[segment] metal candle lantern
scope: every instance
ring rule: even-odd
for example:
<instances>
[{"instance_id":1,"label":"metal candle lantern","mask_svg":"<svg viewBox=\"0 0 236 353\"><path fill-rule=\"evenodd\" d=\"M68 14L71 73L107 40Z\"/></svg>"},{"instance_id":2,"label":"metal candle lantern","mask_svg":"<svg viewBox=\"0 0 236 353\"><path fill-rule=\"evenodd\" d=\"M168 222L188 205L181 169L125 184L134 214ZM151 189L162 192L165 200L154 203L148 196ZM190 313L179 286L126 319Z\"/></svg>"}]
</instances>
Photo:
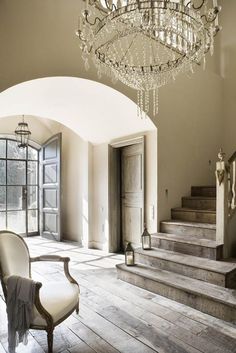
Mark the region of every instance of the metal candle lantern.
<instances>
[{"instance_id":1,"label":"metal candle lantern","mask_svg":"<svg viewBox=\"0 0 236 353\"><path fill-rule=\"evenodd\" d=\"M127 245L126 249L125 250L125 264L128 266L133 266L134 264L134 250L130 242Z\"/></svg>"},{"instance_id":2,"label":"metal candle lantern","mask_svg":"<svg viewBox=\"0 0 236 353\"><path fill-rule=\"evenodd\" d=\"M24 120L24 116L23 114L23 118L22 122L18 123L18 125L16 129L15 130L15 135L18 147L20 148L24 148L28 146L29 136L30 138L31 133L28 127L28 125Z\"/></svg>"},{"instance_id":3,"label":"metal candle lantern","mask_svg":"<svg viewBox=\"0 0 236 353\"><path fill-rule=\"evenodd\" d=\"M144 225L144 229L143 233L141 237L142 243L142 248L145 250L150 250L151 248L151 235L148 233L146 225Z\"/></svg>"}]
</instances>

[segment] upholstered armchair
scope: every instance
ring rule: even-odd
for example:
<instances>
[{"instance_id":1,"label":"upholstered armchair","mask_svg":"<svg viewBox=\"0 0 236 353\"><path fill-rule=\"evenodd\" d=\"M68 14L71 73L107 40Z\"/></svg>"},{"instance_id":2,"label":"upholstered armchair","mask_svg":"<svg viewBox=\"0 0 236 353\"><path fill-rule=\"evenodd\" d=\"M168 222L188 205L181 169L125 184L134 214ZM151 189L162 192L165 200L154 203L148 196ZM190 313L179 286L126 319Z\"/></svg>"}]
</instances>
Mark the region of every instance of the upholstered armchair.
<instances>
[{"instance_id":1,"label":"upholstered armchair","mask_svg":"<svg viewBox=\"0 0 236 353\"><path fill-rule=\"evenodd\" d=\"M68 264L70 259L67 257L62 257L54 255L47 255L31 258L30 256L28 247L23 238L13 232L5 231L0 231L0 278L5 298L7 300L7 281L8 277L13 275L27 278L31 278L31 263L37 261L62 262L64 265L65 281L53 281L42 283L36 281L36 288L33 319L29 327L33 329L47 330L48 348L48 352L52 353L53 349L53 332L54 328L68 317L75 309L78 314L79 308L79 285L72 277L69 272Z\"/></svg>"}]
</instances>

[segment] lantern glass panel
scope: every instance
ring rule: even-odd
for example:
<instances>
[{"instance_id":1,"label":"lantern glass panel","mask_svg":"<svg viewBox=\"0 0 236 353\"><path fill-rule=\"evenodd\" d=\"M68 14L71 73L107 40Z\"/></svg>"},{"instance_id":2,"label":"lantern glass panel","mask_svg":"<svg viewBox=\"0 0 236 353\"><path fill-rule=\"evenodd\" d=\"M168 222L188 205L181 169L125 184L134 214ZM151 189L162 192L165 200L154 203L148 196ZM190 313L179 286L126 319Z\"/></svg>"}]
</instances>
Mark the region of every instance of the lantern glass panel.
<instances>
[{"instance_id":1,"label":"lantern glass panel","mask_svg":"<svg viewBox=\"0 0 236 353\"><path fill-rule=\"evenodd\" d=\"M134 252L132 251L126 251L125 255L126 259L126 264L127 266L131 266L134 265Z\"/></svg>"},{"instance_id":2,"label":"lantern glass panel","mask_svg":"<svg viewBox=\"0 0 236 353\"><path fill-rule=\"evenodd\" d=\"M143 249L150 249L151 247L151 240L150 235L145 235L147 236L143 236L142 239L142 243Z\"/></svg>"}]
</instances>

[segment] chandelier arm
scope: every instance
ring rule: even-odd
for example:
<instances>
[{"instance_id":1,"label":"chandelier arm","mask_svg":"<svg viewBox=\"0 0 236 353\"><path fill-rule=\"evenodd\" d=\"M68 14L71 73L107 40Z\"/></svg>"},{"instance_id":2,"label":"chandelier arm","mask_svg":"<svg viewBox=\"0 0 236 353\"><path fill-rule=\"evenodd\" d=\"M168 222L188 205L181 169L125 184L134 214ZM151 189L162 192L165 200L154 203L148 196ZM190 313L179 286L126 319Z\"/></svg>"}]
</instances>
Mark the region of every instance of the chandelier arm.
<instances>
[{"instance_id":1,"label":"chandelier arm","mask_svg":"<svg viewBox=\"0 0 236 353\"><path fill-rule=\"evenodd\" d=\"M111 7L110 7L107 0L105 0L105 2L106 6L109 11L117 10L117 8L113 2Z\"/></svg>"},{"instance_id":2,"label":"chandelier arm","mask_svg":"<svg viewBox=\"0 0 236 353\"><path fill-rule=\"evenodd\" d=\"M97 21L102 22L102 21L99 17L95 17L94 21L93 23L89 21L89 11L85 10L84 13L85 20L89 25L93 26L95 25Z\"/></svg>"},{"instance_id":3,"label":"chandelier arm","mask_svg":"<svg viewBox=\"0 0 236 353\"><path fill-rule=\"evenodd\" d=\"M201 18L205 20L205 24L210 23L211 23L215 22L216 18L217 18L218 14L215 14L214 18L210 19L208 19L206 15L201 15Z\"/></svg>"},{"instance_id":4,"label":"chandelier arm","mask_svg":"<svg viewBox=\"0 0 236 353\"><path fill-rule=\"evenodd\" d=\"M77 37L83 42L87 42L87 40L83 37L82 32L83 31L79 29L75 32Z\"/></svg>"},{"instance_id":5,"label":"chandelier arm","mask_svg":"<svg viewBox=\"0 0 236 353\"><path fill-rule=\"evenodd\" d=\"M186 7L190 7L191 3L192 4L192 8L195 10L200 10L206 2L206 0L202 0L202 3L200 5L196 6L194 4L192 1L193 0L191 0L187 3Z\"/></svg>"}]
</instances>

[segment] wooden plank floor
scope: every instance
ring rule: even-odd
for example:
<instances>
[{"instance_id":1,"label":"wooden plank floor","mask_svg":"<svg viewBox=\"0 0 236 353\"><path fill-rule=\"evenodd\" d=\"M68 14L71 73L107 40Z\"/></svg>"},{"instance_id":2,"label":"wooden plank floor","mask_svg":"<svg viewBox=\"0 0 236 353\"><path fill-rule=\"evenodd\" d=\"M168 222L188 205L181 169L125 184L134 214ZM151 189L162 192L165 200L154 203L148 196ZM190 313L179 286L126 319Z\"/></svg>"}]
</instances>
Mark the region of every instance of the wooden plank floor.
<instances>
[{"instance_id":1,"label":"wooden plank floor","mask_svg":"<svg viewBox=\"0 0 236 353\"><path fill-rule=\"evenodd\" d=\"M54 353L60 353L156 353L236 353L236 325L231 324L202 313L183 305L120 281L116 277L115 265L124 261L123 255L115 254L107 254L103 251L82 249L71 243L58 243L37 237L26 239L29 246L31 255L35 256L41 254L58 254L71 257L70 267L71 273L81 285L80 315L74 314L55 329L54 340ZM52 279L63 280L63 273L61 264L43 263L34 263L33 268L33 278L43 282ZM47 352L46 332L42 331L31 330L27 347L21 344L16 350L20 353L40 353ZM0 302L0 353L7 353L7 326L5 304L1 295Z\"/></svg>"}]
</instances>

